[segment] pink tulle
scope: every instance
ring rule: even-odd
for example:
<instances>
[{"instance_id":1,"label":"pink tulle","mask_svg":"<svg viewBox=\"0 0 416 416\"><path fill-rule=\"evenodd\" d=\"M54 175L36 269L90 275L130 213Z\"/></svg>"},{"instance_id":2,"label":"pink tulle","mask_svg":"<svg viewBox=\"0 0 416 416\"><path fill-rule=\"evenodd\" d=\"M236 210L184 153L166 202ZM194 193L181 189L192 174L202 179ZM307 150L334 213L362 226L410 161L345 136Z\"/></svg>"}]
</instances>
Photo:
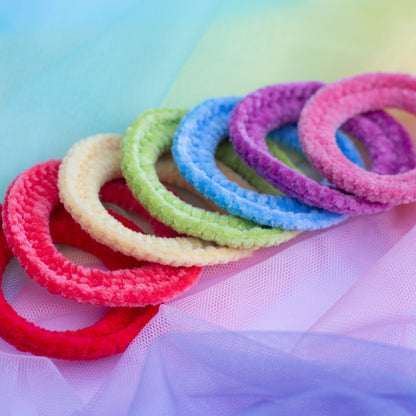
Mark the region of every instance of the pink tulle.
<instances>
[{"instance_id":1,"label":"pink tulle","mask_svg":"<svg viewBox=\"0 0 416 416\"><path fill-rule=\"evenodd\" d=\"M144 329L124 354L90 363L71 363L32 356L19 352L0 340L0 360L8 370L0 378L0 397L9 393L10 386L20 390L13 393L25 399L19 405L26 409L50 409L48 415L59 409L60 414L71 414L77 409L82 409L82 414L125 414L135 394L148 350L157 337L167 333L235 330L239 331L256 330L298 333L293 349L301 348L304 337L317 332L329 332L409 348L416 348L416 280L414 276L414 265L416 261L416 203L397 207L389 212L370 216L353 218L328 230L304 233L292 241L277 247L258 250L253 257L234 264L204 268L199 282L184 295L162 307L160 312ZM5 272L5 295L20 314L47 328L75 328L88 325L102 316L104 309L74 302L51 294L27 278L14 259ZM96 267L102 267L93 256L65 246L62 251L74 261Z\"/></svg>"}]
</instances>

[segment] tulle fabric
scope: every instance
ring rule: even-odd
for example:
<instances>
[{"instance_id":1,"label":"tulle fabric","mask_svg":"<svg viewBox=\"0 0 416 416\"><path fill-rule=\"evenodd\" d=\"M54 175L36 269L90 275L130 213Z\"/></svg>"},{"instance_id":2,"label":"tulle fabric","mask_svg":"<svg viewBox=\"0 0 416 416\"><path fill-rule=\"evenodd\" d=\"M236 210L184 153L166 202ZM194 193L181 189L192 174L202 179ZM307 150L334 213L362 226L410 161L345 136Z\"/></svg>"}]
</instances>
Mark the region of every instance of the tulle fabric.
<instances>
[{"instance_id":1,"label":"tulle fabric","mask_svg":"<svg viewBox=\"0 0 416 416\"><path fill-rule=\"evenodd\" d=\"M412 414L415 410L416 283L414 276L416 229L416 204L398 207L387 213L351 219L326 231L305 233L280 247L258 250L252 258L243 260L236 265L206 267L198 283L179 298L166 304L135 340L124 354L93 362L71 362L41 358L18 352L5 342L0 341L0 393L2 414L40 413L45 415L184 414L223 414L291 414L309 409L309 414ZM6 271L4 289L13 306L23 315L48 328L71 329L92 323L103 315L105 309L76 303L50 294L27 277L14 259ZM95 267L103 267L95 257L63 245L63 253L75 261ZM10 395L17 400L6 400Z\"/></svg>"},{"instance_id":2,"label":"tulle fabric","mask_svg":"<svg viewBox=\"0 0 416 416\"><path fill-rule=\"evenodd\" d=\"M267 332L244 333L214 332L172 334L159 337L150 347L130 410L129 415L155 414L166 415L187 414L210 415L295 415L299 414L316 415L412 415L416 413L416 372L413 364L416 357L415 352L327 334L305 334L299 343L299 334Z\"/></svg>"}]
</instances>

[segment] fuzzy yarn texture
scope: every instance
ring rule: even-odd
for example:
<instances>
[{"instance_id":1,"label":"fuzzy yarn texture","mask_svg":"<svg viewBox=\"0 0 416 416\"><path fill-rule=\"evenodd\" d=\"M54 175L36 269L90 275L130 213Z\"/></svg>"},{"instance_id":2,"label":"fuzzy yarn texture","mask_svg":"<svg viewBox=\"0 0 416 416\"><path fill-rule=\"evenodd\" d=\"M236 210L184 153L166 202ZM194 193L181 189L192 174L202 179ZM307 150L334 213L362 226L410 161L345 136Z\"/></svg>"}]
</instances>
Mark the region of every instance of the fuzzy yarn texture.
<instances>
[{"instance_id":1,"label":"fuzzy yarn texture","mask_svg":"<svg viewBox=\"0 0 416 416\"><path fill-rule=\"evenodd\" d=\"M182 189L190 193L189 195L192 199L192 194L199 199L203 206L217 212L224 213L224 211L213 203L197 192L198 191L182 177L175 163L171 154L168 153L159 158L156 164L156 173L161 183L173 185L174 187ZM253 178L247 171L252 171L257 178L259 183L261 181L260 187L267 185L271 187L265 180L257 175L254 171L248 168L235 153L230 143L228 143L231 147L236 157L247 168L242 170L234 169L233 163L228 163L228 159L223 162L219 160L217 162L218 169L231 180L237 183L243 188L252 190L256 189L256 180L252 180ZM167 187L171 192L176 193L171 187ZM279 150L279 152L282 156L284 153ZM150 217L155 221L157 221L154 217ZM173 231L171 227L165 227ZM278 192L276 188L272 187L274 189Z\"/></svg>"},{"instance_id":2,"label":"fuzzy yarn texture","mask_svg":"<svg viewBox=\"0 0 416 416\"><path fill-rule=\"evenodd\" d=\"M234 172L238 174L237 178L242 178L250 184L251 188L243 185L228 174L225 175L233 182L237 182L241 186L247 189L255 190L261 193L276 195L283 195L285 194L270 184L263 178L257 174L254 170L248 167L236 153L231 143L227 140L223 140L216 148L215 155L216 165L221 172L225 174L222 167L224 165ZM292 161L290 157L278 146L275 141L268 138L266 138L267 145L270 151L274 156L293 169L301 171Z\"/></svg>"},{"instance_id":3,"label":"fuzzy yarn texture","mask_svg":"<svg viewBox=\"0 0 416 416\"><path fill-rule=\"evenodd\" d=\"M338 81L323 88L308 102L301 114L299 125L300 137L302 145L313 166L341 189L372 201L395 204L408 203L416 200L416 169L408 170L405 166L401 169L388 175L380 175L386 172L369 172L350 164L339 151L333 140L333 132L345 122L352 123L349 119L357 114L373 110L385 108L398 108L416 115L416 77L406 74L380 72L364 74ZM414 149L409 145L397 150L401 151L402 157L409 157L414 163L415 155ZM369 137L365 144L369 148L379 145L376 137ZM380 148L380 153L385 150Z\"/></svg>"},{"instance_id":4,"label":"fuzzy yarn texture","mask_svg":"<svg viewBox=\"0 0 416 416\"><path fill-rule=\"evenodd\" d=\"M230 213L266 225L288 229L295 229L301 231L325 228L338 223L348 216L333 213L303 204L293 198L281 195L271 195L243 189L223 175L218 169L215 162L214 153L219 143L228 137L228 125L232 111L240 100L240 97L222 97L207 100L193 109L183 118L175 135L172 151L176 165L185 179L207 198ZM351 142L345 135L339 134L338 139L348 158L354 163L363 164L359 153ZM298 135L293 135L291 130L284 130L281 134L290 136L285 141L290 147L298 148L299 140ZM293 147L290 139L294 139Z\"/></svg>"},{"instance_id":5,"label":"fuzzy yarn texture","mask_svg":"<svg viewBox=\"0 0 416 416\"><path fill-rule=\"evenodd\" d=\"M275 186L304 203L342 214L355 215L375 213L389 209L392 205L392 201L372 202L359 196L348 194L333 187L320 184L294 171L275 159L268 150L264 139L268 132L288 123L296 122L306 101L324 85L318 82L299 82L295 83L272 85L253 92L238 103L232 114L229 125L230 138L237 152L249 166ZM386 113L378 111L370 116L363 115L352 118L347 124L338 123L333 126L333 146L341 154L335 143L335 132L340 125L346 133L350 133L367 146L373 170L387 175L391 175L414 168L415 160L410 137L401 125ZM348 161L348 166L355 166L352 162ZM325 174L330 183L334 181ZM321 108L322 113L326 113L326 109ZM353 168L363 172L362 168ZM303 138L302 145L307 141ZM320 122L315 125L321 126ZM329 159L324 159L329 163Z\"/></svg>"},{"instance_id":6,"label":"fuzzy yarn texture","mask_svg":"<svg viewBox=\"0 0 416 416\"><path fill-rule=\"evenodd\" d=\"M154 167L157 160L160 155L171 148L174 134L185 111L174 109L147 110L137 118L128 129L123 139L121 149L121 160L123 174L134 195L153 216L180 232L228 246L254 248L279 244L295 236L296 232L262 226L250 221L232 215L221 215L215 212L211 212L192 206L181 200L166 190L159 180Z\"/></svg>"},{"instance_id":7,"label":"fuzzy yarn texture","mask_svg":"<svg viewBox=\"0 0 416 416\"><path fill-rule=\"evenodd\" d=\"M0 289L0 336L21 351L47 357L74 360L89 360L102 358L124 351L141 330L158 311L159 306L148 306L144 308L111 308L101 320L91 326L73 331L53 331L39 327L20 316L16 312L8 303L4 297L3 291ZM110 269L117 269L127 267L131 267L132 259L115 252L96 242L76 224L60 203L51 214L50 225L54 241L56 244L66 243L94 254ZM0 233L0 283L6 266L14 255L8 245L2 227ZM2 226L2 220L0 215L0 225Z\"/></svg>"},{"instance_id":8,"label":"fuzzy yarn texture","mask_svg":"<svg viewBox=\"0 0 416 416\"><path fill-rule=\"evenodd\" d=\"M150 263L145 263L129 269L106 271L86 267L69 262L55 247L50 234L49 223L50 214L59 202L57 179L60 161L51 160L36 165L20 174L7 190L3 213L4 231L9 245L21 265L33 279L52 293L60 294L67 298L102 306L126 306L133 307L159 304L172 299L182 293L196 282L201 271L200 267L176 267ZM109 202L114 202L124 208L134 209L139 205L125 185L122 193L119 185L110 183L101 195ZM133 224L128 224L131 232L139 233L140 229L131 229ZM120 218L110 217L122 224ZM138 209L139 214L144 209Z\"/></svg>"},{"instance_id":9,"label":"fuzzy yarn texture","mask_svg":"<svg viewBox=\"0 0 416 416\"><path fill-rule=\"evenodd\" d=\"M58 186L60 198L66 208L81 226L85 230L97 240L116 250L141 260L153 261L163 264L177 266L199 266L226 263L252 255L252 251L248 249L238 249L227 247L219 247L209 242L189 237L167 238L140 234L128 229L110 215L99 200L99 191L103 184L111 180L122 177L120 162L120 150L121 136L112 134L100 134L80 141L71 148L63 160L59 170ZM159 207L157 211L162 211L164 207L158 206L157 193L152 199L154 207ZM140 201L153 217L160 219L144 202ZM167 194L172 196L175 200L182 201L160 184ZM151 169L159 182L153 162ZM143 177L143 182L147 183L147 178Z\"/></svg>"}]
</instances>

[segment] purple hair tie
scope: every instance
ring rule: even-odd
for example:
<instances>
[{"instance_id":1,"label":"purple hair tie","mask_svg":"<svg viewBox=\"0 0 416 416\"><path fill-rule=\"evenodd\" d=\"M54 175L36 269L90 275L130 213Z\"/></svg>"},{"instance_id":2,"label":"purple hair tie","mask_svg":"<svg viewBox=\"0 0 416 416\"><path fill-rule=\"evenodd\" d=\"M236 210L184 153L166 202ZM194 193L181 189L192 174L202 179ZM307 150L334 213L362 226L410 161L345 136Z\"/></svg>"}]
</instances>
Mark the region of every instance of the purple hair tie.
<instances>
[{"instance_id":1,"label":"purple hair tie","mask_svg":"<svg viewBox=\"0 0 416 416\"><path fill-rule=\"evenodd\" d=\"M276 159L268 150L265 138L269 132L285 124L296 122L305 103L324 84L319 82L302 82L296 83L274 85L255 91L239 102L232 114L229 126L231 140L238 155L261 176L279 189L304 203L331 211L349 215L357 215L374 213L390 209L391 205L374 202L349 194L332 187L319 184L313 180L293 170ZM410 137L404 128L392 117L381 110L372 113L354 117L341 127L345 132L352 134L366 145L372 165L372 172L393 175L415 168L415 160Z\"/></svg>"},{"instance_id":2,"label":"purple hair tie","mask_svg":"<svg viewBox=\"0 0 416 416\"><path fill-rule=\"evenodd\" d=\"M228 124L232 112L241 97L218 97L206 100L188 112L183 118L175 134L174 143L171 149L175 162L181 175L199 192L218 206L234 215L254 221L260 224L282 228L288 230L294 229L299 231L314 230L331 226L345 220L347 216L319 209L300 203L294 198L282 195L274 195L245 189L227 178L218 170L214 156L217 146L228 134ZM351 162L364 166L359 153L353 144L345 135L337 133L337 141ZM278 140L285 141L289 148L296 148L300 144L296 125L286 126L286 131L277 130Z\"/></svg>"}]
</instances>

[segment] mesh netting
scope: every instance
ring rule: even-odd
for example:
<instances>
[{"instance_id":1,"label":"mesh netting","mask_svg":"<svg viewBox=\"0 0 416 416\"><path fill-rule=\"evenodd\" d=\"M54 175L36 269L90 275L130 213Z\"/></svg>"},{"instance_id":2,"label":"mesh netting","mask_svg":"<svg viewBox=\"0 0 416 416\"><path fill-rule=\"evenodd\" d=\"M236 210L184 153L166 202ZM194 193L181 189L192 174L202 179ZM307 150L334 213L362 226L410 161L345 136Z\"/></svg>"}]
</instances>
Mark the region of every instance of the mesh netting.
<instances>
[{"instance_id":1,"label":"mesh netting","mask_svg":"<svg viewBox=\"0 0 416 416\"><path fill-rule=\"evenodd\" d=\"M290 347L292 353L311 359L305 351L311 336L326 332L398 346L412 348L416 346L416 282L414 275L416 230L412 227L416 220L416 204L397 207L389 212L372 216L351 219L329 230L302 234L292 241L277 247L259 250L250 258L231 264L204 268L199 282L180 297L163 306L160 312L146 327L124 354L92 362L69 362L37 357L18 352L4 341L0 341L0 360L7 360L7 372L0 376L2 394L9 394L6 385L13 387L26 403L12 404L3 400L5 406L25 406L29 409L37 409L42 405L43 414L70 414L78 408L87 414L124 414L135 396L142 397L146 380L141 377L146 360L146 375L155 370L160 377L160 366L164 363L169 366L176 361L165 355L163 344L156 340L167 333L216 333L215 345L221 345L223 337L231 331L266 331L268 347L275 351ZM27 276L14 259L6 269L3 286L7 297L17 311L31 321L50 329L74 329L92 324L104 315L106 308L84 305L50 294ZM69 246L61 246L61 251L72 261L94 267L103 267L95 257ZM362 359L357 365L368 367L368 354L362 354ZM290 340L282 344L283 334L291 332ZM251 343L258 335L244 337L244 342ZM349 354L343 354L344 365L348 365ZM387 359L382 356L376 359L386 365ZM255 349L246 351L248 360ZM146 359L150 345L153 353ZM360 345L360 352L367 344Z\"/></svg>"}]
</instances>

